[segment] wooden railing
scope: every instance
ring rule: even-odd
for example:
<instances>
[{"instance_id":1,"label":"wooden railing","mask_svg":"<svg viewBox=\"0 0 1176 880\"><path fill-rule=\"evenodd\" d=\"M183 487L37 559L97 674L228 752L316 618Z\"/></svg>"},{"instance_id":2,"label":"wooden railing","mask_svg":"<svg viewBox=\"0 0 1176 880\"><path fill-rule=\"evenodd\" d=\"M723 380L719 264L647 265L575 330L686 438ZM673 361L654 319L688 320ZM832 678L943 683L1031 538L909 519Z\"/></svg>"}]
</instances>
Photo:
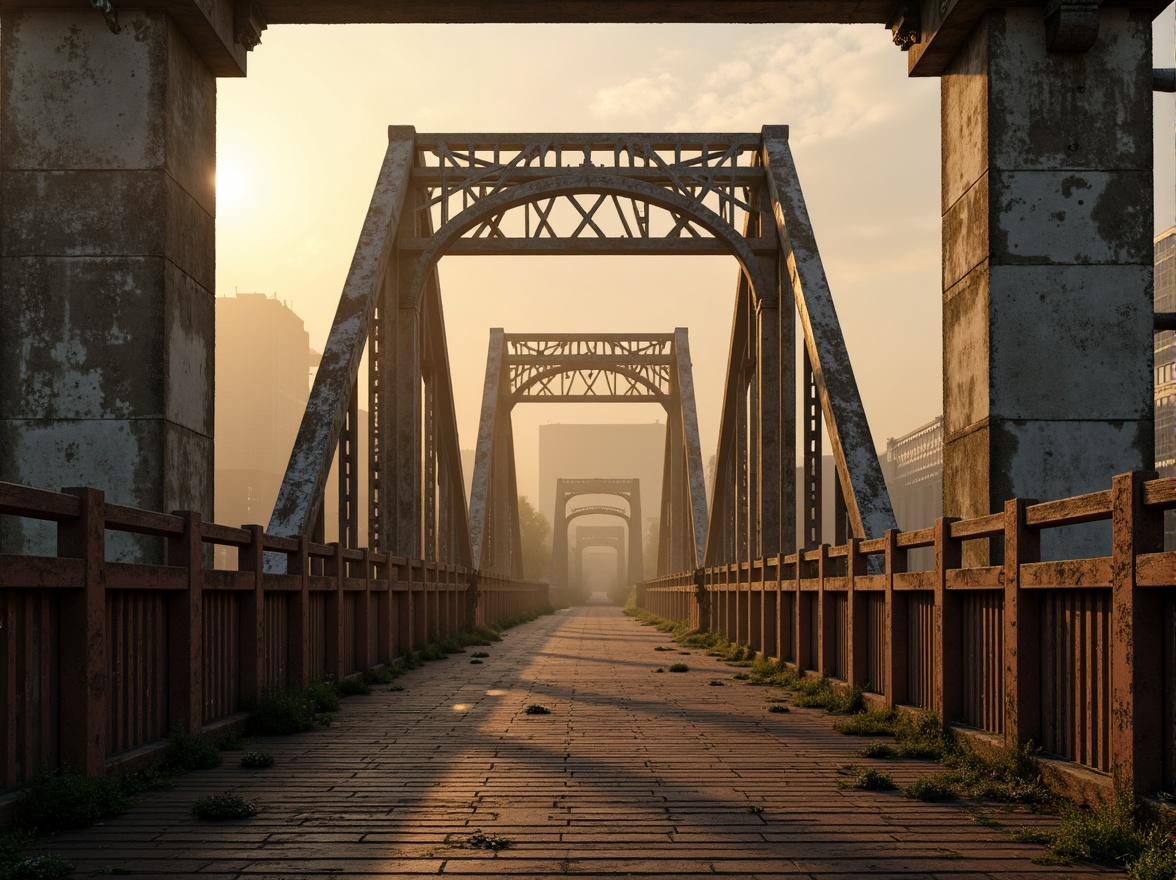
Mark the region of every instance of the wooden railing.
<instances>
[{"instance_id":1,"label":"wooden railing","mask_svg":"<svg viewBox=\"0 0 1176 880\"><path fill-rule=\"evenodd\" d=\"M1008 501L1002 513L966 520L943 518L930 528L871 539L659 579L639 586L638 604L654 614L711 629L799 668L820 672L873 693L884 705L907 705L936 710L947 721L1038 744L1047 753L1132 781L1141 792L1176 791L1176 552L1163 552L1163 512L1176 507L1176 480L1147 480L1140 474L1115 476L1110 490L1052 502ZM1042 531L1110 520L1112 555L1089 559L1041 561ZM966 541L991 541L1003 565L964 568L962 548ZM919 547L934 547L935 567L926 571L907 571L907 553Z\"/></svg>"},{"instance_id":2,"label":"wooden railing","mask_svg":"<svg viewBox=\"0 0 1176 880\"><path fill-rule=\"evenodd\" d=\"M25 783L39 768L64 766L91 773L102 772L110 758L165 737L175 727L198 733L205 725L235 713L264 687L306 683L319 675L342 677L391 661L422 642L539 609L547 604L547 585L507 580L459 568L265 534L261 526L234 528L203 522L197 512L168 515L106 503L101 492L82 488L59 494L0 482L0 514L57 523L57 557L0 556L0 683L7 719L0 731L0 791ZM166 544L166 565L107 562L106 537L111 531L158 537ZM206 566L215 545L237 548L237 570L214 570ZM269 574L264 563L268 553L286 557L286 574Z\"/></svg>"}]
</instances>

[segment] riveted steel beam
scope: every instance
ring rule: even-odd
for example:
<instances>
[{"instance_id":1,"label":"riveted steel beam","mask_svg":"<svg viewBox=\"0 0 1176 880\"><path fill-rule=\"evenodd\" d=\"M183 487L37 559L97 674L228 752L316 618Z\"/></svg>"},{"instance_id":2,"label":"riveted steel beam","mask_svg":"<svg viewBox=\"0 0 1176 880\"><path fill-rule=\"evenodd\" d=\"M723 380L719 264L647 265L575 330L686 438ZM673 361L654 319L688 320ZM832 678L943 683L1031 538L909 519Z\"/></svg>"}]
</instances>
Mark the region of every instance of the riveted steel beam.
<instances>
[{"instance_id":1,"label":"riveted steel beam","mask_svg":"<svg viewBox=\"0 0 1176 880\"><path fill-rule=\"evenodd\" d=\"M763 160L778 233L788 272L839 476L855 535L864 538L880 537L889 529L897 527L887 490L817 244L787 139L770 127L764 127Z\"/></svg>"},{"instance_id":2,"label":"riveted steel beam","mask_svg":"<svg viewBox=\"0 0 1176 880\"><path fill-rule=\"evenodd\" d=\"M401 213L405 202L413 159L415 131L410 127L394 127L390 129L390 140L334 320L268 528L270 534L285 536L305 535L320 512L330 463L344 425L373 314L390 261Z\"/></svg>"}]
</instances>

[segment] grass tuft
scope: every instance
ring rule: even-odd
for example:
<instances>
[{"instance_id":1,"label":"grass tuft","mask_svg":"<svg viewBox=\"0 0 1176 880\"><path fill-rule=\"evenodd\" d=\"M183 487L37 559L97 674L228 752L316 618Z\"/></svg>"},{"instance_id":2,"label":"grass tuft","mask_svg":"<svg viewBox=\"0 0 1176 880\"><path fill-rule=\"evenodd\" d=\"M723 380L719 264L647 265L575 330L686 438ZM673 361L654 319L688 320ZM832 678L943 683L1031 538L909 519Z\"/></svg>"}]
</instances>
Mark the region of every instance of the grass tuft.
<instances>
[{"instance_id":1,"label":"grass tuft","mask_svg":"<svg viewBox=\"0 0 1176 880\"><path fill-rule=\"evenodd\" d=\"M874 791L892 790L897 787L888 773L870 768L863 769L853 768L846 768L852 771L858 771L850 778L839 780L838 787L844 789L854 789Z\"/></svg>"},{"instance_id":2,"label":"grass tuft","mask_svg":"<svg viewBox=\"0 0 1176 880\"><path fill-rule=\"evenodd\" d=\"M933 802L947 800L955 797L950 780L943 778L943 774L933 774L926 776L920 777L903 789L903 793L906 797L917 800Z\"/></svg>"},{"instance_id":3,"label":"grass tuft","mask_svg":"<svg viewBox=\"0 0 1176 880\"><path fill-rule=\"evenodd\" d=\"M70 876L75 870L74 865L60 856L53 854L28 857L16 862L6 868L0 864L0 879L5 880L56 880Z\"/></svg>"},{"instance_id":4,"label":"grass tuft","mask_svg":"<svg viewBox=\"0 0 1176 880\"><path fill-rule=\"evenodd\" d=\"M262 769L271 767L275 764L275 760L272 754L264 751L252 751L243 755L240 761L240 765L245 768L252 769Z\"/></svg>"},{"instance_id":5,"label":"grass tuft","mask_svg":"<svg viewBox=\"0 0 1176 880\"><path fill-rule=\"evenodd\" d=\"M232 792L226 792L218 795L210 795L195 802L190 810L193 815L199 818L213 820L226 820L248 818L255 816L259 810L256 801L249 801Z\"/></svg>"},{"instance_id":6,"label":"grass tuft","mask_svg":"<svg viewBox=\"0 0 1176 880\"><path fill-rule=\"evenodd\" d=\"M890 746L884 743L870 743L858 752L859 756L872 759L881 760L891 759L898 756L897 750Z\"/></svg>"},{"instance_id":7,"label":"grass tuft","mask_svg":"<svg viewBox=\"0 0 1176 880\"><path fill-rule=\"evenodd\" d=\"M43 769L35 775L29 787L16 802L14 809L14 823L17 827L36 834L45 834L63 830L83 827L95 821L125 812L134 805L134 800L124 790L119 779L111 776L88 776L63 770L55 771Z\"/></svg>"},{"instance_id":8,"label":"grass tuft","mask_svg":"<svg viewBox=\"0 0 1176 880\"><path fill-rule=\"evenodd\" d=\"M789 706L779 703L775 703L768 706L768 712L773 713L789 713L790 711Z\"/></svg>"},{"instance_id":9,"label":"grass tuft","mask_svg":"<svg viewBox=\"0 0 1176 880\"><path fill-rule=\"evenodd\" d=\"M1125 868L1130 880L1172 880L1176 875L1176 850L1173 843L1173 834L1176 828L1172 820L1159 818L1152 808L1143 806L1126 786L1116 786L1113 796L1091 809L1082 809L1072 806L1064 808L1062 821L1049 839L1049 852L1033 859L1037 863L1067 864L1078 860L1108 863Z\"/></svg>"},{"instance_id":10,"label":"grass tuft","mask_svg":"<svg viewBox=\"0 0 1176 880\"><path fill-rule=\"evenodd\" d=\"M263 735L286 735L314 729L316 725L317 703L309 692L293 685L283 687L268 687L263 689L251 707L251 713L248 725L251 733Z\"/></svg>"},{"instance_id":11,"label":"grass tuft","mask_svg":"<svg viewBox=\"0 0 1176 880\"><path fill-rule=\"evenodd\" d=\"M372 686L361 677L354 677L352 678L347 678L339 682L338 689L341 696L368 695L372 694Z\"/></svg>"},{"instance_id":12,"label":"grass tuft","mask_svg":"<svg viewBox=\"0 0 1176 880\"><path fill-rule=\"evenodd\" d=\"M672 664L669 668L669 672L674 673L684 673L689 671L689 665L679 662Z\"/></svg>"},{"instance_id":13,"label":"grass tuft","mask_svg":"<svg viewBox=\"0 0 1176 880\"><path fill-rule=\"evenodd\" d=\"M531 704L526 707L525 712L526 715L546 715L551 714L551 710L540 704Z\"/></svg>"},{"instance_id":14,"label":"grass tuft","mask_svg":"<svg viewBox=\"0 0 1176 880\"><path fill-rule=\"evenodd\" d=\"M478 829L463 838L447 838L446 843L451 846L494 851L500 851L508 848L514 843L510 839L498 834L488 834Z\"/></svg>"}]
</instances>

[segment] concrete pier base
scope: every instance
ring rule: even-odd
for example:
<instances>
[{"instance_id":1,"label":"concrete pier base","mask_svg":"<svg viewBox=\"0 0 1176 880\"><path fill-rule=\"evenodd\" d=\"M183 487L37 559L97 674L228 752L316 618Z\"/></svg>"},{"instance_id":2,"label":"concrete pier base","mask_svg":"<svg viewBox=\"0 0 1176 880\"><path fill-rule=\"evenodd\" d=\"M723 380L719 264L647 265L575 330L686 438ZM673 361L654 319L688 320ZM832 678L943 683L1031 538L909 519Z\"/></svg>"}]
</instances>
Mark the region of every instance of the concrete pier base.
<instances>
[{"instance_id":1,"label":"concrete pier base","mask_svg":"<svg viewBox=\"0 0 1176 880\"><path fill-rule=\"evenodd\" d=\"M0 126L1 241L0 382L0 480L54 489L75 485L100 488L111 502L158 510L189 509L212 512L214 320L215 75L164 10L120 10L121 33L114 35L94 9L5 9L0 17L3 39ZM5 524L0 539L4 552L52 553L55 535ZM112 534L107 551L117 558L151 558L157 549L151 541Z\"/></svg>"},{"instance_id":2,"label":"concrete pier base","mask_svg":"<svg viewBox=\"0 0 1176 880\"><path fill-rule=\"evenodd\" d=\"M1048 499L1105 489L1113 474L1152 466L1152 110L1150 17L1123 9L1102 9L1095 45L1085 52L1050 52L1040 7L988 11L949 66L942 82L944 309L945 515L965 517L998 512L1011 497ZM1109 529L1091 526L1044 536L1043 557L1107 554L1110 546ZM973 564L984 564L988 549L969 547Z\"/></svg>"}]
</instances>

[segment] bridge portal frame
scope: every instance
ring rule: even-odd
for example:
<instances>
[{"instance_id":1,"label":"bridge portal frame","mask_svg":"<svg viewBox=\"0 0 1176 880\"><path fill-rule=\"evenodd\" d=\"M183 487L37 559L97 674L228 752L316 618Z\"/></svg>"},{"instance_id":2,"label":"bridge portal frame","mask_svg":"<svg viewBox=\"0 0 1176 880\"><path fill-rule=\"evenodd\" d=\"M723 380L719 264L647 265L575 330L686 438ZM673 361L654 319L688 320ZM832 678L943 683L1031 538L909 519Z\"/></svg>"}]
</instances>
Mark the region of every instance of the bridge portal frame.
<instances>
[{"instance_id":1,"label":"bridge portal frame","mask_svg":"<svg viewBox=\"0 0 1176 880\"><path fill-rule=\"evenodd\" d=\"M56 488L63 482L106 486L119 501L156 508L211 507L212 298L216 76L241 76L266 26L293 23L500 21L818 21L886 24L907 55L911 74L944 77L943 174L946 512L964 516L991 514L1010 495L1043 497L1089 490L1107 473L1151 466L1150 291L1151 19L1166 7L1165 0L921 2L806 0L569 2L553 9L538 0L512 2L345 0L145 0L118 9L123 30L81 0L0 0L4 74L0 78L0 173L6 197L0 211L4 297L14 310L0 332L0 350L10 352L0 407L6 424L2 479ZM1019 354L1022 328L1036 328L1063 356L1048 360ZM37 388L57 388L80 375L80 394L47 407ZM5 545L26 550L46 544L31 533L5 532ZM86 309L105 297L116 307L134 298L134 322L119 308ZM152 362L131 376L120 365L146 355ZM54 52L54 40L69 31L71 51ZM1076 397L1075 369L1090 378ZM124 120L112 143L109 119ZM66 234L53 217L72 217Z\"/></svg>"}]
</instances>

